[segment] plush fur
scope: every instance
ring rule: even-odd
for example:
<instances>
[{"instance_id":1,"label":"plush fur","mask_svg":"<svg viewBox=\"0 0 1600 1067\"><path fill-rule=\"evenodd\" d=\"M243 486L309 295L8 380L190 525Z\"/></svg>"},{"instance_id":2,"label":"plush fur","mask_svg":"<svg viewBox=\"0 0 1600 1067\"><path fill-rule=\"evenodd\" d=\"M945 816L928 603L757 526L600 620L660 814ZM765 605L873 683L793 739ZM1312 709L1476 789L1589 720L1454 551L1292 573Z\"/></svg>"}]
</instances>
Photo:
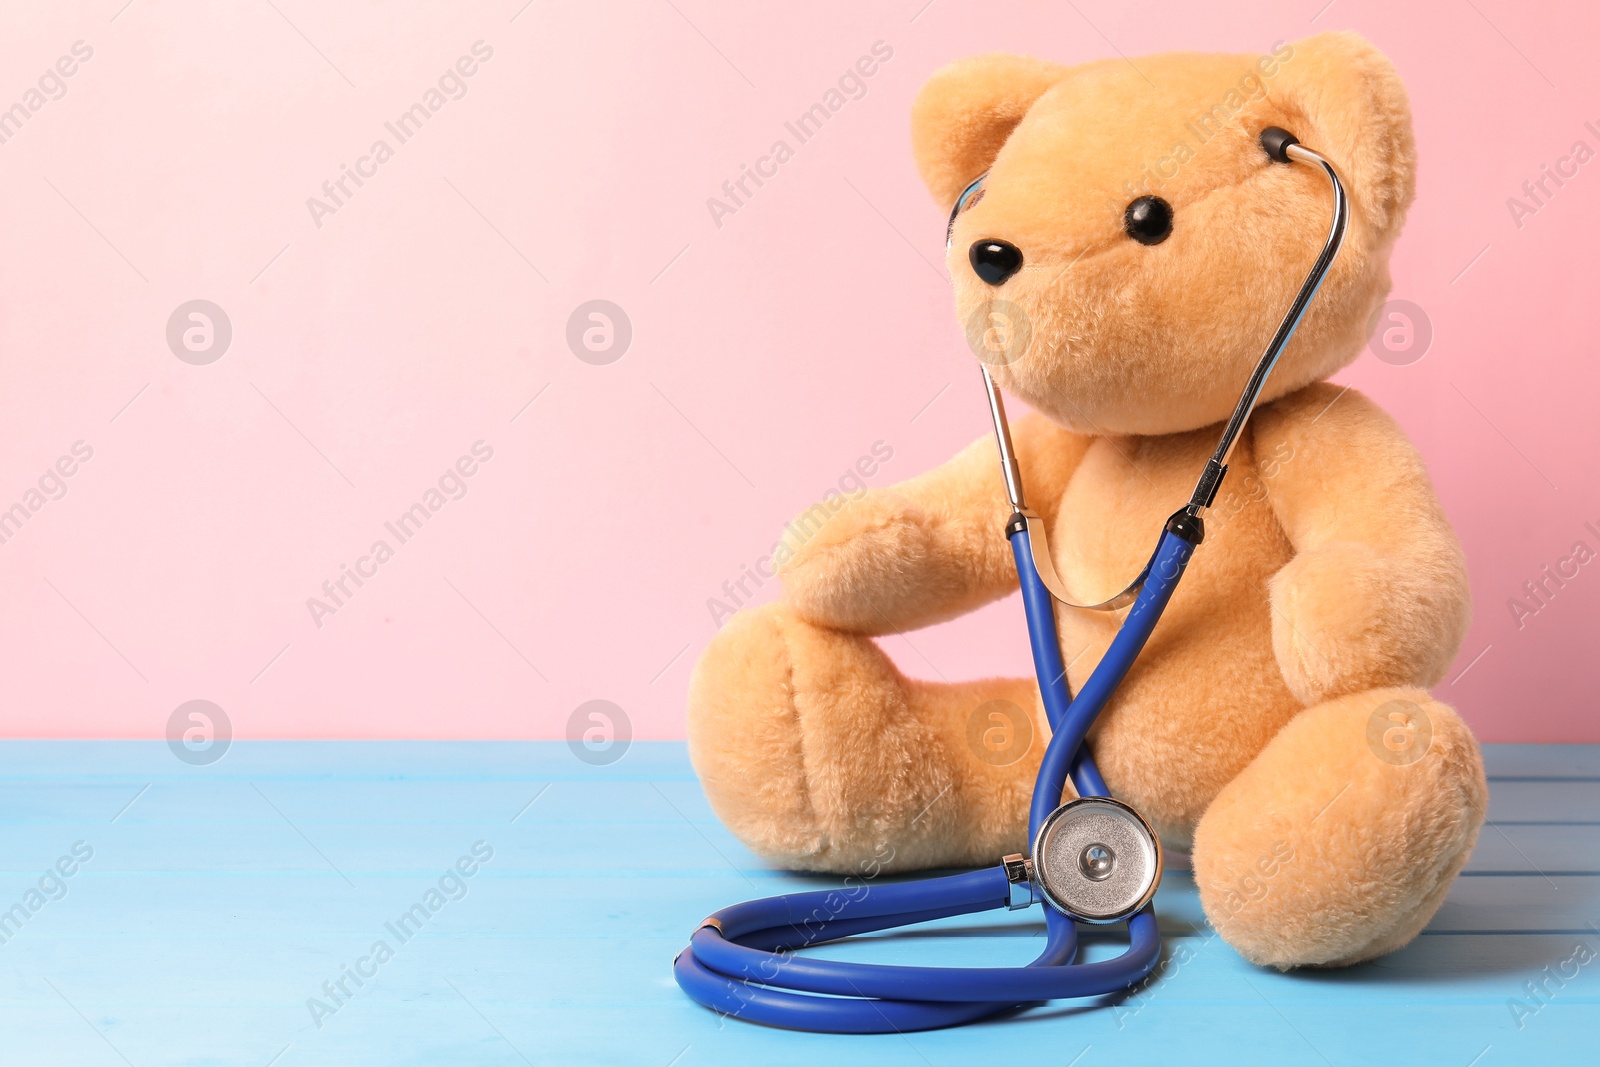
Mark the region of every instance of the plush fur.
<instances>
[{"instance_id":1,"label":"plush fur","mask_svg":"<svg viewBox=\"0 0 1600 1067\"><path fill-rule=\"evenodd\" d=\"M1432 916L1477 839L1488 797L1476 741L1454 711L1428 696L1458 650L1470 615L1465 563L1418 456L1396 424L1364 396L1323 382L1362 350L1366 320L1388 292L1387 258L1413 194L1414 151L1406 93L1390 63L1356 35L1327 33L1278 48L1270 57L1173 54L1068 67L1006 54L965 59L933 75L913 107L914 154L929 190L942 206L987 170L983 196L957 219L949 264L960 322L981 323L1001 299L1032 328L1025 352L991 369L1000 385L1036 409L1013 424L1029 502L1049 525L1056 567L1069 590L1085 602L1109 595L1141 566L1164 519L1188 494L1244 381L1325 238L1330 199L1324 179L1305 166L1272 164L1256 142L1262 127L1282 125L1332 161L1349 188L1353 216L1340 258L1269 382L1207 521L1207 537L1152 639L1089 738L1111 790L1147 815L1169 847L1190 850L1203 905L1222 935L1251 961L1279 966L1352 964L1404 945ZM1017 588L1003 525L1009 510L987 434L937 470L848 502L811 538L791 542L780 602L732 619L703 656L690 687L689 750L716 812L755 851L789 867L840 872L986 864L1025 847L1028 793L1049 731L1032 678L939 684L906 679L871 638L952 618ZM990 763L967 739L973 711L1001 699L1032 715L1033 746L1009 766ZM1120 617L1060 608L1061 645L1076 689L1107 648ZM1131 241L1121 223L1126 204L1151 193L1174 206L1174 232L1154 247ZM999 237L1023 250L1024 268L998 288L980 281L966 261L970 244ZM1406 739L1427 749L1408 763Z\"/></svg>"}]
</instances>

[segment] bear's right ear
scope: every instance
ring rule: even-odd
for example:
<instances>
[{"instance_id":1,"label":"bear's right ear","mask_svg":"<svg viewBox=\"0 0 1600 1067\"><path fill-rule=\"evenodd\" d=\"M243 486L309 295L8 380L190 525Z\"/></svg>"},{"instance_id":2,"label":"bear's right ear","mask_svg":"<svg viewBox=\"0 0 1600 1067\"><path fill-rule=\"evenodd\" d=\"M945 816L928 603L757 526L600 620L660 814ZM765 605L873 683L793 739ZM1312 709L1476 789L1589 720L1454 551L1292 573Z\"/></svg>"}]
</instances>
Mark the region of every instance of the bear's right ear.
<instances>
[{"instance_id":1,"label":"bear's right ear","mask_svg":"<svg viewBox=\"0 0 1600 1067\"><path fill-rule=\"evenodd\" d=\"M937 71L919 92L912 107L912 137L915 159L923 180L940 207L948 210L965 187L987 169L1014 128L1042 95L1067 75L1068 67L1031 57L1002 53L992 53L959 60Z\"/></svg>"}]
</instances>

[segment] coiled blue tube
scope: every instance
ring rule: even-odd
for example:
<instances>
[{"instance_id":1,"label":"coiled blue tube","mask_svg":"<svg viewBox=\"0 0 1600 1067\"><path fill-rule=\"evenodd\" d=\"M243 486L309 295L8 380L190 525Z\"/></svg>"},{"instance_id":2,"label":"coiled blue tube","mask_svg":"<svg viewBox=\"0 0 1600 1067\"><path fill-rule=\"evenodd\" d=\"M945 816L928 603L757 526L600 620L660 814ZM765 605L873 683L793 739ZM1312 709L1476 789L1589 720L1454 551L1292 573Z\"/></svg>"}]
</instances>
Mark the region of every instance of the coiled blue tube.
<instances>
[{"instance_id":1,"label":"coiled blue tube","mask_svg":"<svg viewBox=\"0 0 1600 1067\"><path fill-rule=\"evenodd\" d=\"M1155 553L1144 586L1103 657L1059 719L1052 719L1053 735L1039 768L1031 804L1029 840L1034 840L1044 819L1061 803L1061 785L1072 772L1081 796L1108 796L1106 785L1081 742L1136 660L1165 609L1196 546L1170 531L1164 531ZM1050 642L1060 660L1059 646L1049 594L1045 589L1046 611L1042 625L1031 608L1028 612L1030 635L1048 626ZM1028 535L1024 531L1012 539L1021 574L1030 575L1043 588L1029 557L1024 568L1022 554L1026 547L1016 544ZM1038 638L1034 636L1036 667L1039 660ZM1041 692L1047 691L1046 679L1040 674Z\"/></svg>"},{"instance_id":2,"label":"coiled blue tube","mask_svg":"<svg viewBox=\"0 0 1600 1067\"><path fill-rule=\"evenodd\" d=\"M957 1025L1037 1001L1120 992L1143 979L1160 959L1160 937L1153 911L1148 906L1128 921L1130 947L1114 960L1074 965L1078 946L1075 923L1067 916L1046 906L1047 944L1037 959L1022 968L938 968L845 963L799 956L799 949L848 936L1006 906L1010 887L1002 866L963 874L908 882L789 894L733 905L708 918L673 964L676 981L695 1001L727 1015L786 1028L844 1033L902 1032ZM1145 584L1113 642L1075 700L1069 691L1050 595L1033 566L1026 528L1011 535L1039 684L1052 734L1038 774L1030 814L1030 840L1061 799L1069 774L1081 796L1107 796L1106 786L1082 740L1147 641L1192 555L1194 544L1170 532L1164 533Z\"/></svg>"}]
</instances>

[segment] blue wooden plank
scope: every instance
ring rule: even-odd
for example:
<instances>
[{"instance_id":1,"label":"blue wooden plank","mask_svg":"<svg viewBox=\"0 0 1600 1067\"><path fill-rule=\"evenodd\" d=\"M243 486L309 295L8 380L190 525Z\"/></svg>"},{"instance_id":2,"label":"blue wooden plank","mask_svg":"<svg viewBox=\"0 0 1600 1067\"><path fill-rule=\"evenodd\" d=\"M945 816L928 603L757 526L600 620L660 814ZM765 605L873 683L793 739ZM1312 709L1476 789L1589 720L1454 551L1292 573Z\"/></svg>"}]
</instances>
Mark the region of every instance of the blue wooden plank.
<instances>
[{"instance_id":1,"label":"blue wooden plank","mask_svg":"<svg viewBox=\"0 0 1600 1067\"><path fill-rule=\"evenodd\" d=\"M416 871L346 871L349 881L311 856L297 869L215 873L205 877L183 872L130 874L88 866L73 879L66 898L46 905L12 940L44 936L110 938L160 928L183 940L231 934L264 936L284 925L322 938L348 930L357 939L377 932L420 900L453 857L445 857L420 878ZM817 888L829 882L780 876L752 882L722 871L662 876L647 879L497 871L490 864L469 885L470 908L446 904L441 915L480 915L495 908L494 930L506 937L554 937L573 930L626 931L633 935L686 940L699 920L717 909L750 897ZM1600 913L1600 878L1509 876L1459 879L1428 930L1432 933L1583 933ZM1155 903L1164 933L1202 938L1210 932L1190 880L1176 873L1165 880ZM293 851L294 844L284 840L262 844L264 850ZM13 882L7 899L19 899L31 883Z\"/></svg>"},{"instance_id":2,"label":"blue wooden plank","mask_svg":"<svg viewBox=\"0 0 1600 1067\"><path fill-rule=\"evenodd\" d=\"M114 774L65 773L59 777L0 772L0 822L21 822L63 814L90 819L111 817L136 796L140 797L125 817L136 820L165 818L237 820L271 816L263 796L297 820L417 821L466 815L486 817L503 810L508 818L548 785L538 804L544 818L581 822L666 821L679 817L712 824L717 821L685 762L679 767L661 751L640 769L650 772L640 777L624 777L613 768L586 770L567 754L577 769L559 767L559 756L529 767L527 775L504 773L475 777L470 772L471 760L438 761L425 773L381 772L369 757L347 777L336 777L331 769L303 773L287 765L281 747L252 749L258 756L254 763L224 761L214 766L144 774L129 772L123 760ZM1519 776L1492 781L1490 817L1499 822L1600 823L1600 778ZM53 798L48 785L71 784L71 792ZM319 765L336 763L318 744ZM444 774L442 762L455 769Z\"/></svg>"},{"instance_id":3,"label":"blue wooden plank","mask_svg":"<svg viewBox=\"0 0 1600 1067\"><path fill-rule=\"evenodd\" d=\"M1473 935L1448 935L1420 938L1385 959L1353 968L1282 973L1250 965L1218 938L1171 944L1161 968L1127 998L1103 1001L1116 1015L1141 1014L1160 1004L1214 1004L1251 999L1253 987L1276 1004L1305 1006L1443 1002L1505 1008L1507 999L1527 1000L1520 970L1558 969L1584 938L1578 935L1529 935L1514 941ZM670 963L682 946L675 938L637 938L600 931L549 937L515 937L491 930L480 915L394 945L395 956L380 967L378 982L348 983L344 995L359 1005L407 964L423 968L420 978L475 973L492 976L499 989L492 995L521 1009L531 1003L549 1006L623 1005L670 1002L678 996L670 981ZM185 992L212 1001L285 1007L293 1024L313 1022L305 1001L314 997L340 1008L323 987L371 949L372 936L335 936L316 943L304 937L224 935L174 943L160 931L98 944L143 963L136 987L117 969L83 970L75 986L98 1002L118 1000L152 1006ZM1036 956L1043 938L1029 935L1008 937L947 930L909 936L873 937L811 950L812 955L855 962L931 965L992 966L1021 965ZM0 1003L37 991L37 975L71 971L82 942L34 939L8 947L0 967ZM1600 966L1583 965L1549 991L1560 1002L1600 1004ZM1085 955L1091 961L1113 955L1121 946L1097 941ZM1600 935L1588 934L1589 945L1600 943Z\"/></svg>"},{"instance_id":4,"label":"blue wooden plank","mask_svg":"<svg viewBox=\"0 0 1600 1067\"><path fill-rule=\"evenodd\" d=\"M668 986L625 988L628 995L599 1000L571 996L541 997L559 981L604 981L576 956L544 983L529 984L523 971L458 956L441 959L420 954L393 960L372 988L362 990L317 1029L302 1006L287 997L276 1003L225 984L214 991L172 975L131 1002L116 990L69 977L55 982L135 1062L264 1062L285 1045L294 1051L288 1063L520 1062L510 1043L539 1063L666 1063L689 1047L698 1063L807 1063L824 1056L843 1063L987 1063L998 1044L1009 1052L1066 1064L1087 1047L1096 1053L1090 1062L1281 1063L1467 1063L1486 1046L1498 1047L1508 1062L1546 1062L1554 1054L1582 1063L1595 1009L1593 996L1565 993L1519 1022L1505 1007L1515 988L1496 999L1412 999L1412 989L1389 986L1359 1000L1343 1000L1337 987L1294 999L1266 973L1218 987L1199 962L1138 997L1110 1006L1050 1006L1015 1018L955 1031L875 1039L793 1034L720 1019L687 1003ZM55 1049L49 1062L117 1062L88 1040L71 1044L74 1055L60 1055L77 1022L49 987L36 980L0 997L11 1050Z\"/></svg>"},{"instance_id":5,"label":"blue wooden plank","mask_svg":"<svg viewBox=\"0 0 1600 1067\"><path fill-rule=\"evenodd\" d=\"M1486 771L1490 779L1518 777L1550 778L1571 777L1600 779L1600 745L1588 744L1483 744L1482 749Z\"/></svg>"},{"instance_id":6,"label":"blue wooden plank","mask_svg":"<svg viewBox=\"0 0 1600 1067\"><path fill-rule=\"evenodd\" d=\"M1600 825L1537 825L1505 826L1492 822L1484 827L1466 869L1470 875L1489 875L1507 873L1577 873L1600 874Z\"/></svg>"},{"instance_id":7,"label":"blue wooden plank","mask_svg":"<svg viewBox=\"0 0 1600 1067\"><path fill-rule=\"evenodd\" d=\"M635 775L582 767L563 746L241 745L215 768L178 767L161 745L0 742L0 912L77 839L92 841L96 855L0 949L0 1014L8 1060L81 1063L329 1063L785 1063L965 1064L1008 1055L1058 1064L1110 1062L1452 1063L1541 1062L1590 1056L1600 990L1600 962L1580 968L1540 1001L1527 999L1524 982L1556 973L1580 941L1600 949L1600 878L1570 874L1596 866L1600 827L1507 822L1487 830L1471 866L1424 937L1380 962L1344 971L1279 974L1248 966L1205 925L1190 878L1174 871L1158 896L1169 962L1155 982L1118 1003L1058 1004L976 1028L882 1039L791 1034L720 1019L688 1002L672 984L667 966L700 915L747 896L831 885L833 880L770 870L716 823L678 745L639 749ZM895 962L1018 963L1037 951L1039 920L1002 914L957 918L914 933L827 948L837 957ZM305 1003L365 952L477 839L492 842L496 856L319 1029ZM1583 811L1593 800L1579 760L1491 752L1499 815ZM1087 939L1091 959L1116 950L1112 936Z\"/></svg>"},{"instance_id":8,"label":"blue wooden plank","mask_svg":"<svg viewBox=\"0 0 1600 1067\"><path fill-rule=\"evenodd\" d=\"M1502 824L1538 822L1561 823L1600 823L1600 780L1560 778L1543 780L1520 778L1491 782L1488 818Z\"/></svg>"},{"instance_id":9,"label":"blue wooden plank","mask_svg":"<svg viewBox=\"0 0 1600 1067\"><path fill-rule=\"evenodd\" d=\"M261 1043L294 1042L304 1055L338 1049L348 1032L400 1026L417 1039L427 1035L403 1016L416 1012L462 1039L463 1019L451 1015L463 1005L443 979L449 979L518 1044L517 1021L532 1017L556 1029L524 1050L532 1054L584 1038L615 1036L593 1025L607 1019L628 1031L653 1025L654 1036L692 1044L701 1039L756 1052L765 1032L730 1020L718 1031L715 1018L685 1005L660 968L641 968L640 958L670 959L671 945L602 936L541 941L437 936L404 947L371 985L359 989L318 1029L304 1005L349 957L335 952L298 956L272 941L223 940L195 969L162 964L160 941L146 940L128 948L154 961L134 992L119 974L85 972L60 985L85 1005L125 1004L125 1032L169 1039L160 1025L176 1016L175 1005L190 1004L196 1016L247 1024ZM1313 1029L1327 1018L1346 1022L1405 1003L1407 1011L1446 1008L1469 1038L1487 1041L1519 1037L1506 1001L1525 997L1503 960L1466 951L1480 938L1455 938L1451 944L1421 943L1398 954L1383 968L1283 975L1248 967L1221 943L1194 949L1129 998L1088 1008L1052 1007L988 1030L984 1040L1004 1039L1010 1047L1062 1045L1071 1040L1134 1052L1175 1035L1173 1018L1204 1010L1259 1024L1253 1009L1268 1006ZM22 1004L47 1012L52 992L37 979L0 971L0 1012ZM1590 970L1579 970L1577 979L1557 992L1553 1005L1595 1011L1597 979ZM1025 945L1004 954L982 952L992 941L971 940L944 946L944 953L975 963L1026 958ZM1527 965L1563 960L1572 946L1560 938L1545 938L1527 946ZM871 959L926 962L939 956L912 946L876 946ZM790 1036L782 1044L841 1050L864 1045L863 1040ZM943 1055L978 1047L948 1033L917 1047ZM1523 1033L1551 1025L1557 1014L1542 1010L1524 1018ZM50 974L62 960L28 958L21 965ZM611 1050L639 1056L637 1038ZM1347 1046L1333 1040L1324 1049L1335 1056ZM1283 1045L1292 1063L1306 1052ZM176 1060L170 1047L155 1062Z\"/></svg>"},{"instance_id":10,"label":"blue wooden plank","mask_svg":"<svg viewBox=\"0 0 1600 1067\"><path fill-rule=\"evenodd\" d=\"M481 836L497 849L496 869L569 874L592 866L598 852L609 854L604 877L649 878L664 874L736 872L754 881L785 876L746 848L721 825L676 821L597 824L539 820L536 806L514 824L505 819L358 822L297 822L309 840L351 874L386 871L424 873L440 857ZM193 822L120 820L114 835L116 869L125 871L234 872L263 871L269 863L286 863L296 870L318 859L286 823L274 817L257 817L231 824L214 818ZM1486 826L1466 869L1469 876L1516 874L1600 874L1600 825L1497 826ZM93 838L100 828L65 819L0 825L0 885L7 876L25 878L54 859L64 845L87 833ZM1167 869L1174 873L1188 869L1184 858L1173 853ZM267 842L284 842L299 851L274 852L263 849ZM102 860L111 855L101 834Z\"/></svg>"}]
</instances>

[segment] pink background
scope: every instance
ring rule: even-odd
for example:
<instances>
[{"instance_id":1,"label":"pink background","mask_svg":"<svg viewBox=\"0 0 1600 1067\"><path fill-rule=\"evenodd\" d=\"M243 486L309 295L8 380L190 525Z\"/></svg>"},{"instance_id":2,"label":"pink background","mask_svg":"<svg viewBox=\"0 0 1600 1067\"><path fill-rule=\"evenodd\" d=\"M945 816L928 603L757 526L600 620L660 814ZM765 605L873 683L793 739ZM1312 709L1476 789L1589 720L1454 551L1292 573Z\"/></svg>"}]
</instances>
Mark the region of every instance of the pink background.
<instances>
[{"instance_id":1,"label":"pink background","mask_svg":"<svg viewBox=\"0 0 1600 1067\"><path fill-rule=\"evenodd\" d=\"M1506 602L1599 522L1595 283L1600 160L1518 228L1505 201L1600 121L1594 8L1583 4L1333 2L999 3L853 0L788 6L673 0L586 4L207 3L109 0L0 9L0 107L9 106L80 39L94 54L1 150L0 507L10 506L80 439L94 454L0 551L0 641L6 660L0 734L159 738L175 706L199 697L221 705L239 737L561 737L576 706L600 698L623 707L638 738L681 738L686 679L715 628L706 601L769 549L782 524L883 440L894 452L872 483L884 485L931 467L987 429L978 382L954 321L942 265L942 218L910 164L907 110L918 85L941 63L981 50L1029 50L1065 62L1174 49L1253 51L1324 29L1358 28L1391 56L1412 88L1421 158L1420 196L1396 255L1394 295L1424 308L1435 337L1422 360L1396 367L1367 354L1343 376L1394 412L1420 446L1470 556L1477 620L1442 692L1487 740L1598 741L1600 562L1587 566L1519 629ZM951 679L1028 669L1019 605L1009 600L968 619L886 643L910 673ZM894 56L741 210L715 224L705 203L881 39ZM480 439L494 458L319 629L305 605L412 503ZM494 50L465 86L319 227L305 203L367 148L478 40ZM176 359L164 336L173 309L196 298L225 308L234 336L222 359L200 367ZM626 309L632 346L610 366L580 362L564 341L573 308L600 297Z\"/></svg>"}]
</instances>

